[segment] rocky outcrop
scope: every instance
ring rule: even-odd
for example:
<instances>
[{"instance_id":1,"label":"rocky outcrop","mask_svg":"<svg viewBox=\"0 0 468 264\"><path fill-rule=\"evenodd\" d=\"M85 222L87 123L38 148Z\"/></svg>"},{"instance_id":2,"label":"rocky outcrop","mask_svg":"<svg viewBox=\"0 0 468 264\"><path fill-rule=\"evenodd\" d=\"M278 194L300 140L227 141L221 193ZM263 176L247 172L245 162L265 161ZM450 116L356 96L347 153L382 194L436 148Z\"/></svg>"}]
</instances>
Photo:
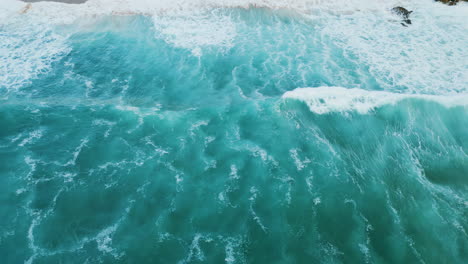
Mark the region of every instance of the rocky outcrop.
<instances>
[{"instance_id":1,"label":"rocky outcrop","mask_svg":"<svg viewBox=\"0 0 468 264\"><path fill-rule=\"evenodd\" d=\"M391 9L391 12L401 17L402 19L402 23L400 23L404 26L406 26L413 23L411 21L409 18L410 14L414 11L409 11L405 8L399 6Z\"/></svg>"},{"instance_id":2,"label":"rocky outcrop","mask_svg":"<svg viewBox=\"0 0 468 264\"><path fill-rule=\"evenodd\" d=\"M444 3L445 4L452 6L457 4L457 3L462 1L464 2L468 2L468 0L435 0L435 1Z\"/></svg>"}]
</instances>

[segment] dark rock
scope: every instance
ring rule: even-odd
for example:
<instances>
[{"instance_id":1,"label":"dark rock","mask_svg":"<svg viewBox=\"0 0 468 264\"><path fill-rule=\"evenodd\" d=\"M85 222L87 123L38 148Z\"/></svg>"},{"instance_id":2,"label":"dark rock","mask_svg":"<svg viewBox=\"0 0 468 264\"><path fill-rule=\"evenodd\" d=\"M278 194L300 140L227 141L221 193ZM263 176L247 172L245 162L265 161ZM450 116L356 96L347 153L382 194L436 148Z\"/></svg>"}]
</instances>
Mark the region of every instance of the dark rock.
<instances>
[{"instance_id":1,"label":"dark rock","mask_svg":"<svg viewBox=\"0 0 468 264\"><path fill-rule=\"evenodd\" d=\"M401 7L393 7L391 11L395 14L399 15L400 16L405 19L408 19L410 14L414 11L409 11L405 8Z\"/></svg>"},{"instance_id":2,"label":"dark rock","mask_svg":"<svg viewBox=\"0 0 468 264\"><path fill-rule=\"evenodd\" d=\"M441 2L450 6L454 6L455 5L459 2L461 1L468 2L468 0L436 0L434 1Z\"/></svg>"},{"instance_id":3,"label":"dark rock","mask_svg":"<svg viewBox=\"0 0 468 264\"><path fill-rule=\"evenodd\" d=\"M436 0L434 1L445 3L443 4L447 4L451 6L452 6L457 4L458 0Z\"/></svg>"},{"instance_id":4,"label":"dark rock","mask_svg":"<svg viewBox=\"0 0 468 264\"><path fill-rule=\"evenodd\" d=\"M402 23L400 23L404 26L406 26L413 23L411 21L409 18L410 14L414 11L409 11L405 8L399 6L391 9L392 13L393 13L401 17L402 19Z\"/></svg>"}]
</instances>

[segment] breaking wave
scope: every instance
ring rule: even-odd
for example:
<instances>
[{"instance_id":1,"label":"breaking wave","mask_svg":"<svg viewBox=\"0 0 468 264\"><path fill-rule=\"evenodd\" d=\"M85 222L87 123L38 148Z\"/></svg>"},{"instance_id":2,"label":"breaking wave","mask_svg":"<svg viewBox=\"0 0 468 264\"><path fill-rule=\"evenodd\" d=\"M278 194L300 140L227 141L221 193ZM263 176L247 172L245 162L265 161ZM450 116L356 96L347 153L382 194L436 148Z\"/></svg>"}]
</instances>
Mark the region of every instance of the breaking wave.
<instances>
[{"instance_id":1,"label":"breaking wave","mask_svg":"<svg viewBox=\"0 0 468 264\"><path fill-rule=\"evenodd\" d=\"M300 88L284 93L283 98L295 99L300 100L306 103L312 112L319 114L324 114L332 112L340 112L355 111L363 114L368 113L376 108L386 105L392 105L404 100L410 100L415 99L435 102L446 107L468 106L468 94L442 95L405 94L382 91L371 91L354 88L355 89L349 89L341 87L318 87L316 88Z\"/></svg>"}]
</instances>

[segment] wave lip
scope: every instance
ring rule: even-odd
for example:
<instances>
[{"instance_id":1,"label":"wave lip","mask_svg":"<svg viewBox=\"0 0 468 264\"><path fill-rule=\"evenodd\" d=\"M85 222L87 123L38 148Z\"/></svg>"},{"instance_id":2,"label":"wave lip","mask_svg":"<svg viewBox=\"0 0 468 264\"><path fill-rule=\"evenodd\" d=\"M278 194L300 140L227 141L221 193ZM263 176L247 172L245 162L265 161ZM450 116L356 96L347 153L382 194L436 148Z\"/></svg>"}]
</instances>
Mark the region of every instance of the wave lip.
<instances>
[{"instance_id":1,"label":"wave lip","mask_svg":"<svg viewBox=\"0 0 468 264\"><path fill-rule=\"evenodd\" d=\"M292 91L289 91L283 94L282 98L299 100L305 102L311 111L318 114L324 114L332 112L344 112L355 111L361 114L366 114L378 107L386 105L392 105L406 99L418 99L435 102L446 107L464 106L468 106L468 94L440 95L410 94L403 94L384 91L372 91L355 88L350 89L342 87L319 87L315 88L298 88Z\"/></svg>"}]
</instances>

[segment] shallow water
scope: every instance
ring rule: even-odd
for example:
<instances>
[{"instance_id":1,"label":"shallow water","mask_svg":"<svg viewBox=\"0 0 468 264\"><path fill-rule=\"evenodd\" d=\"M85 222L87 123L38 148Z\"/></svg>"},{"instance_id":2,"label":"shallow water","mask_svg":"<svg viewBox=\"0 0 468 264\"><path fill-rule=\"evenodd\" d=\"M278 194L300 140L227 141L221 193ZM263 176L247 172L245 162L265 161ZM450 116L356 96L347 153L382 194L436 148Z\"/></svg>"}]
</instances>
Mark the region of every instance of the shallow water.
<instances>
[{"instance_id":1,"label":"shallow water","mask_svg":"<svg viewBox=\"0 0 468 264\"><path fill-rule=\"evenodd\" d=\"M447 14L435 7L417 15L412 27L406 28L381 17L385 10L362 13L338 14L322 11L301 13L261 8L212 8L182 15L93 16L79 19L73 24L55 24L38 20L34 14L12 15L0 25L0 231L0 254L7 263L316 263L465 263L468 259L468 143L467 50L458 44L468 43L465 17Z\"/></svg>"}]
</instances>

